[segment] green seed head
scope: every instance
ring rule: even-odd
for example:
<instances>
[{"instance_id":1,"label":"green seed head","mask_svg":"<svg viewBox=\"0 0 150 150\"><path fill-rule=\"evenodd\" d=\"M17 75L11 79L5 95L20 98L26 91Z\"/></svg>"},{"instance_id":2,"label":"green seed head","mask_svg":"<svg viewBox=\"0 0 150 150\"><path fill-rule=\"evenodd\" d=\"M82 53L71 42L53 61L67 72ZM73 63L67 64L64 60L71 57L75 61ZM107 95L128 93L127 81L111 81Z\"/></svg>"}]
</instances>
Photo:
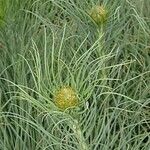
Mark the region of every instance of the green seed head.
<instances>
[{"instance_id":1,"label":"green seed head","mask_svg":"<svg viewBox=\"0 0 150 150\"><path fill-rule=\"evenodd\" d=\"M105 23L106 22L108 17L107 16L108 14L106 9L104 8L106 7L100 6L94 6L91 10L90 15L91 17L97 25L101 25Z\"/></svg>"},{"instance_id":2,"label":"green seed head","mask_svg":"<svg viewBox=\"0 0 150 150\"><path fill-rule=\"evenodd\" d=\"M55 105L59 108L63 110L64 110L68 108L78 106L78 98L76 92L70 87L63 87L58 91L57 91L55 96L54 99Z\"/></svg>"}]
</instances>

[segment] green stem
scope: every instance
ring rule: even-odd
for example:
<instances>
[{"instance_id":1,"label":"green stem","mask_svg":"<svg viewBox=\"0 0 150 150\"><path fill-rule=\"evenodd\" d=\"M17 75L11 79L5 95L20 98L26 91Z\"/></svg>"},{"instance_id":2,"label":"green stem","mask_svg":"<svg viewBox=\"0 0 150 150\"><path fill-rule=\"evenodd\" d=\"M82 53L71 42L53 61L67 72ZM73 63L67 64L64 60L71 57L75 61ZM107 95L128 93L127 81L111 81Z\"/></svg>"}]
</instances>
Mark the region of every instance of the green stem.
<instances>
[{"instance_id":1,"label":"green stem","mask_svg":"<svg viewBox=\"0 0 150 150\"><path fill-rule=\"evenodd\" d=\"M105 55L104 46L105 40L103 36L104 34L104 26L101 26L98 30L99 46L98 44L99 49L98 52L99 53L98 56L101 57ZM106 69L102 70L102 72L100 76L100 78L107 78L107 75L105 70ZM104 63L102 67L105 68L106 64Z\"/></svg>"},{"instance_id":2,"label":"green stem","mask_svg":"<svg viewBox=\"0 0 150 150\"><path fill-rule=\"evenodd\" d=\"M80 128L79 122L76 120L74 120L74 122L73 129L76 136L78 140L79 144L79 146L80 150L88 150L88 147L86 143L85 144L85 140L84 137Z\"/></svg>"}]
</instances>

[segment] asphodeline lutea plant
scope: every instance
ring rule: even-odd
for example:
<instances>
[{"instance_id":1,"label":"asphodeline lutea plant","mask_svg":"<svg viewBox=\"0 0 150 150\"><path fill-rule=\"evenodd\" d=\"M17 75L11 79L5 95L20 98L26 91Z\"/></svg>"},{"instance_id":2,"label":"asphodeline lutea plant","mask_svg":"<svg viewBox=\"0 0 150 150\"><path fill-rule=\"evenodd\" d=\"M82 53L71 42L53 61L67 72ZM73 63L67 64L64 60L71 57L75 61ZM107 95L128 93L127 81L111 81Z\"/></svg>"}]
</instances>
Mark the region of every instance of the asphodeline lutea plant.
<instances>
[{"instance_id":1,"label":"asphodeline lutea plant","mask_svg":"<svg viewBox=\"0 0 150 150\"><path fill-rule=\"evenodd\" d=\"M79 105L79 103L78 99L77 94L73 88L69 86L65 86L61 88L60 88L56 93L54 97L54 102L56 106L62 110L65 110L66 109L75 107Z\"/></svg>"},{"instance_id":2,"label":"asphodeline lutea plant","mask_svg":"<svg viewBox=\"0 0 150 150\"><path fill-rule=\"evenodd\" d=\"M99 41L98 44L97 57L101 57L105 55L106 55L104 48L105 40L105 36L104 38L105 32L106 29L105 29L107 21L108 21L108 11L105 6L101 5L96 5L92 7L89 13L89 15L93 20L95 23L97 27L97 37ZM107 75L104 69L103 69L101 74L100 77L101 78L107 78ZM103 68L105 68L105 64L104 63Z\"/></svg>"},{"instance_id":3,"label":"asphodeline lutea plant","mask_svg":"<svg viewBox=\"0 0 150 150\"><path fill-rule=\"evenodd\" d=\"M68 86L63 86L63 87L59 89L56 93L54 97L54 102L57 107L62 111L64 111L70 108L71 109L79 106L79 100L76 92L72 87ZM73 120L72 124L73 124L72 128L77 139L78 139L79 145L78 144L79 148L79 149L84 150L88 150L88 147L86 143L85 142L84 136L83 136L78 119L79 118L73 118L75 117L70 114L71 115Z\"/></svg>"},{"instance_id":4,"label":"asphodeline lutea plant","mask_svg":"<svg viewBox=\"0 0 150 150\"><path fill-rule=\"evenodd\" d=\"M89 12L89 15L93 20L97 26L98 39L100 40L99 45L99 56L105 55L104 54L102 50L100 50L104 47L103 46L105 40L103 36L105 33L105 27L108 20L108 12L106 8L106 7L99 5L95 5L97 6L93 6Z\"/></svg>"}]
</instances>

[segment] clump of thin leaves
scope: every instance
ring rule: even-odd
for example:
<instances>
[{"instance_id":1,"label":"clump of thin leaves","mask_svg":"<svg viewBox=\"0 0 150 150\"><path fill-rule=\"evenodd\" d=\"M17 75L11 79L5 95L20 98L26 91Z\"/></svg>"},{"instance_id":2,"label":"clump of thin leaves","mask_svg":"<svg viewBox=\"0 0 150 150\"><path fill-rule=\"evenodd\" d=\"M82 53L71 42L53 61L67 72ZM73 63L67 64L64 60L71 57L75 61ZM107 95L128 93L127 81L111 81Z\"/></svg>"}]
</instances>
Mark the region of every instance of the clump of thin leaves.
<instances>
[{"instance_id":1,"label":"clump of thin leaves","mask_svg":"<svg viewBox=\"0 0 150 150\"><path fill-rule=\"evenodd\" d=\"M95 0L87 1L88 0L78 1L68 0L64 1L44 0L38 1L30 0L26 1L16 0L12 1L8 0L4 23L0 28L0 149L13 150L109 150L125 150L129 149L138 150L150 150L150 102L150 62L149 44L150 24L148 18L150 14L148 8L149 2L145 0L143 1L112 1L104 0L99 2ZM62 110L57 107L54 102L55 93L63 86L73 88L78 98L79 103L77 107ZM104 6L108 12L108 17L105 26L96 24L89 14L90 10L97 5Z\"/></svg>"}]
</instances>

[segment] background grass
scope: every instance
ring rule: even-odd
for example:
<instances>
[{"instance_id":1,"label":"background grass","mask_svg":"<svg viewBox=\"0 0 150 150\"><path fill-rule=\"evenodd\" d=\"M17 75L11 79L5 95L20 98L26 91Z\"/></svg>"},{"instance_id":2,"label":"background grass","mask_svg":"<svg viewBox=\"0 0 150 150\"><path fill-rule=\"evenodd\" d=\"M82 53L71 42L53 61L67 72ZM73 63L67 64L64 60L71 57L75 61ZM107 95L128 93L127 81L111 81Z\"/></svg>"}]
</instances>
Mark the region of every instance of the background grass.
<instances>
[{"instance_id":1,"label":"background grass","mask_svg":"<svg viewBox=\"0 0 150 150\"><path fill-rule=\"evenodd\" d=\"M150 57L150 47L149 43L150 39L150 20L149 22L150 13L149 8L150 4L149 0L138 1L118 0L115 1L103 0L98 1L94 0L56 0L30 0L26 1L16 0L7 0L5 6L2 22L0 28L0 149L3 150L101 150L150 150ZM53 98L56 91L63 86L70 86L74 88L78 95L80 103L79 107L75 109L70 109L63 112L54 105ZM98 4L102 4L108 9L109 13L108 21L103 34L98 34L98 27L94 23L88 14L91 8Z\"/></svg>"}]
</instances>

